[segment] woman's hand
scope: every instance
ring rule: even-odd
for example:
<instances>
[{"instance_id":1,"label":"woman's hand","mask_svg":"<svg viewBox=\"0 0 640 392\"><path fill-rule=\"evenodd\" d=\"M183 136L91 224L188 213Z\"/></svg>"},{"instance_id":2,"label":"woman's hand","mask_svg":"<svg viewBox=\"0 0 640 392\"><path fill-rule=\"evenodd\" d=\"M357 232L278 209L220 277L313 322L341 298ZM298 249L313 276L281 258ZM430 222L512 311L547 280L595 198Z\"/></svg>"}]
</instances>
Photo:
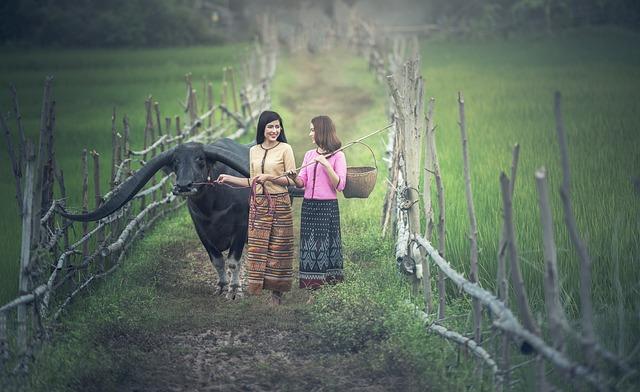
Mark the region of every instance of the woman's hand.
<instances>
[{"instance_id":1,"label":"woman's hand","mask_svg":"<svg viewBox=\"0 0 640 392\"><path fill-rule=\"evenodd\" d=\"M267 181L269 181L273 180L274 176L269 174L261 174L256 177L257 184L263 184Z\"/></svg>"},{"instance_id":2,"label":"woman's hand","mask_svg":"<svg viewBox=\"0 0 640 392\"><path fill-rule=\"evenodd\" d=\"M296 170L290 170L285 172L285 175L293 180L295 180L296 177L297 179L297 174Z\"/></svg>"},{"instance_id":3,"label":"woman's hand","mask_svg":"<svg viewBox=\"0 0 640 392\"><path fill-rule=\"evenodd\" d=\"M227 183L229 183L229 178L230 176L226 174L220 174L216 181L216 182L224 184Z\"/></svg>"},{"instance_id":4,"label":"woman's hand","mask_svg":"<svg viewBox=\"0 0 640 392\"><path fill-rule=\"evenodd\" d=\"M313 159L315 160L318 164L319 163L325 167L329 167L330 165L324 155L319 155Z\"/></svg>"}]
</instances>

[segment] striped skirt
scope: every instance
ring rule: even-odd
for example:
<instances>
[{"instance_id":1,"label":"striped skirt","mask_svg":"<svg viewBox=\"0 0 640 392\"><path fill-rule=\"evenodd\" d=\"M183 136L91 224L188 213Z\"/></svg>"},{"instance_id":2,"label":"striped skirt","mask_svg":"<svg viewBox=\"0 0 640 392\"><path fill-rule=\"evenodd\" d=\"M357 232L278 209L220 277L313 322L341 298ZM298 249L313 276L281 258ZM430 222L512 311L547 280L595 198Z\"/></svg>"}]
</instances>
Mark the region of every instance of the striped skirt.
<instances>
[{"instance_id":1,"label":"striped skirt","mask_svg":"<svg viewBox=\"0 0 640 392\"><path fill-rule=\"evenodd\" d=\"M343 259L341 247L340 214L337 200L324 200L304 199L301 208L300 251L299 283L301 288L316 289L327 283L335 283L343 280Z\"/></svg>"},{"instance_id":2,"label":"striped skirt","mask_svg":"<svg viewBox=\"0 0 640 392\"><path fill-rule=\"evenodd\" d=\"M250 200L250 206L246 268L248 275L248 294L259 294L262 289L284 292L291 290L293 273L292 269L294 244L293 239L293 222L290 199L288 193L271 194L271 209L265 195L255 195L255 202Z\"/></svg>"}]
</instances>

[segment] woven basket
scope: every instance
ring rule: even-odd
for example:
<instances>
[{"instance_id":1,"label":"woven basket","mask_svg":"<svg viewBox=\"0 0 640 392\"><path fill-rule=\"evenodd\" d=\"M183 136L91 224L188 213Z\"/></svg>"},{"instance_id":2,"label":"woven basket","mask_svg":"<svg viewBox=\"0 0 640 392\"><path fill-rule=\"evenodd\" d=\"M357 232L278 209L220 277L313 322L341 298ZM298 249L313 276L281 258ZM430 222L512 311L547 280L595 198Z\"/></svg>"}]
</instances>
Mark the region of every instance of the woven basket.
<instances>
[{"instance_id":1,"label":"woven basket","mask_svg":"<svg viewBox=\"0 0 640 392\"><path fill-rule=\"evenodd\" d=\"M369 146L363 143L357 142L367 147L371 152L374 159L375 167L365 166L353 166L347 168L346 178L346 182L343 194L345 198L367 198L371 193L376 183L377 175L377 164L374 153Z\"/></svg>"}]
</instances>

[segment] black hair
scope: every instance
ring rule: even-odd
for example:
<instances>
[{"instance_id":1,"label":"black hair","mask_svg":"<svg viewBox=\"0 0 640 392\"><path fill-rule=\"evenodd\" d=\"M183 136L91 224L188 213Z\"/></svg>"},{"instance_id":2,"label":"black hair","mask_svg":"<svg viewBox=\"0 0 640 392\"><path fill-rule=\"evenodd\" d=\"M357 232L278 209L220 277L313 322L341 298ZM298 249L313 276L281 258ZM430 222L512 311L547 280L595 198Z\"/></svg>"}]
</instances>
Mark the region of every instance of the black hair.
<instances>
[{"instance_id":1,"label":"black hair","mask_svg":"<svg viewBox=\"0 0 640 392\"><path fill-rule=\"evenodd\" d=\"M277 112L267 110L262 112L259 118L258 123L256 129L256 144L260 144L264 142L265 137L264 134L265 128L267 124L276 120L279 120L281 128L277 141L286 143L287 141L285 134L285 130L282 118Z\"/></svg>"}]
</instances>

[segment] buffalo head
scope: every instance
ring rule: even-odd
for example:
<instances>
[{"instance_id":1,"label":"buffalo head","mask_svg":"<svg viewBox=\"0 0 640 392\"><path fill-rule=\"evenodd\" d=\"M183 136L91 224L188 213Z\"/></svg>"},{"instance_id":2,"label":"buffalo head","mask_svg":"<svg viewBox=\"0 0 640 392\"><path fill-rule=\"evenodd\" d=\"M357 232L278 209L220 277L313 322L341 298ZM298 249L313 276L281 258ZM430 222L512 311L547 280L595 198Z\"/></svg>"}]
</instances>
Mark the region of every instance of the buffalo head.
<instances>
[{"instance_id":1,"label":"buffalo head","mask_svg":"<svg viewBox=\"0 0 640 392\"><path fill-rule=\"evenodd\" d=\"M167 173L173 172L177 175L173 191L175 195L189 196L196 195L208 178L212 167L217 162L224 164L244 176L249 176L249 148L228 139L222 139L212 144L204 144L191 142L183 144L162 153L150 160L132 176L122 183L114 195L96 210L85 214L74 215L62 211L61 215L68 219L80 221L93 221L101 219L115 212L135 196L138 191L161 169Z\"/></svg>"}]
</instances>

